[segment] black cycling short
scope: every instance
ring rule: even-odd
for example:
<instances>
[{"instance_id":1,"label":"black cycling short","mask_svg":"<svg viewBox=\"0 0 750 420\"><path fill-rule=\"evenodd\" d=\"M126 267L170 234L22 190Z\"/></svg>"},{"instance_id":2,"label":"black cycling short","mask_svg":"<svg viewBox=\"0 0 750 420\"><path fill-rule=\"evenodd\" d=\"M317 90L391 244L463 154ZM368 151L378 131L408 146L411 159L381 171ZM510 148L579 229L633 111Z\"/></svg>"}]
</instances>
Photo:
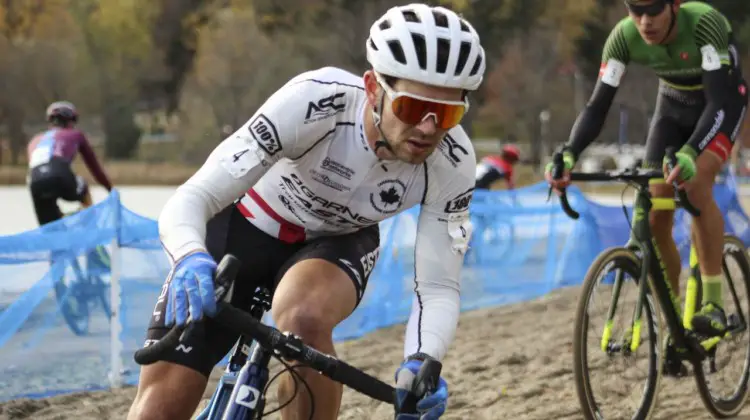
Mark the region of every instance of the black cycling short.
<instances>
[{"instance_id":1,"label":"black cycling short","mask_svg":"<svg viewBox=\"0 0 750 420\"><path fill-rule=\"evenodd\" d=\"M206 245L209 252L217 262L227 253L231 253L241 261L242 266L235 282L230 302L235 306L249 310L251 300L257 286L264 286L273 291L287 270L299 261L315 258L323 259L339 266L350 276L356 288L358 305L364 292L369 272L362 263L370 256L376 259L379 248L379 229L377 224L349 234L319 238L306 243L294 244L285 243L260 230L246 220L233 204L216 215L207 223ZM191 368L208 377L212 369L231 349L238 336L215 324L210 318L205 318L206 333L202 339L193 337L161 359ZM166 282L156 304L147 332L147 344L164 336L170 330L165 327L163 316L168 298Z\"/></svg>"},{"instance_id":2,"label":"black cycling short","mask_svg":"<svg viewBox=\"0 0 750 420\"><path fill-rule=\"evenodd\" d=\"M62 218L62 213L57 204L58 199L69 201L83 201L88 191L88 186L83 178L74 174L70 166L66 161L52 158L48 163L32 168L29 175L29 184L35 211L39 224L42 225Z\"/></svg>"},{"instance_id":3,"label":"black cycling short","mask_svg":"<svg viewBox=\"0 0 750 420\"><path fill-rule=\"evenodd\" d=\"M646 150L643 164L644 168L661 169L665 152L668 147L673 147L678 150L687 142L693 133L705 107L704 95L702 91L688 92L679 92L661 83L659 88L659 92L646 143ZM724 108L724 118L710 143L701 150L711 150L715 152L726 161L740 129L747 109L747 95L732 95Z\"/></svg>"}]
</instances>

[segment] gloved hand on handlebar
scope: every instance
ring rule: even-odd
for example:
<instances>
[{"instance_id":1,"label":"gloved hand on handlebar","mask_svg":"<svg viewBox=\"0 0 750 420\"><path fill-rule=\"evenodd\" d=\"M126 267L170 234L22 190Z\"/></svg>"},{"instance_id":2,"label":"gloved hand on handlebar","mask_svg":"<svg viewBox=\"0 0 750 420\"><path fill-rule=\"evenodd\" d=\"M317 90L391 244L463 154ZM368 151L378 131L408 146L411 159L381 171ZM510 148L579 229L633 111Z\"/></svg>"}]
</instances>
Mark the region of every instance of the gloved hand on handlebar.
<instances>
[{"instance_id":1,"label":"gloved hand on handlebar","mask_svg":"<svg viewBox=\"0 0 750 420\"><path fill-rule=\"evenodd\" d=\"M545 178L550 184L553 189L558 192L562 189L567 187L570 183L570 172L576 164L576 159L573 153L568 150L564 149L560 152L556 152L553 156L553 160L546 165L545 170ZM555 161L558 155L562 155L562 160L564 165L562 177L558 179L554 179Z\"/></svg>"},{"instance_id":2,"label":"gloved hand on handlebar","mask_svg":"<svg viewBox=\"0 0 750 420\"><path fill-rule=\"evenodd\" d=\"M663 171L665 175L666 184L671 184L676 181L679 185L684 182L689 181L696 175L697 170L695 160L697 156L695 152L688 146L684 146L675 155L677 162L671 173L668 169L669 157L665 155L663 162Z\"/></svg>"},{"instance_id":3,"label":"gloved hand on handlebar","mask_svg":"<svg viewBox=\"0 0 750 420\"><path fill-rule=\"evenodd\" d=\"M446 381L441 377L439 380L437 390L433 393L425 395L417 402L416 407L419 414L398 414L395 420L434 420L439 418L446 410L448 394L447 385ZM419 360L408 360L403 363L396 372L396 396L397 400L396 413L400 411L403 403L410 397L410 391L415 378L422 365L423 361Z\"/></svg>"},{"instance_id":4,"label":"gloved hand on handlebar","mask_svg":"<svg viewBox=\"0 0 750 420\"><path fill-rule=\"evenodd\" d=\"M165 318L165 325L170 326L175 323L179 326L184 326L187 322L189 316L192 321L199 321L204 315L213 316L216 311L216 304L214 294L214 275L217 265L211 256L204 252L197 252L185 256L175 264L170 273L170 279L168 287L168 295Z\"/></svg>"}]
</instances>

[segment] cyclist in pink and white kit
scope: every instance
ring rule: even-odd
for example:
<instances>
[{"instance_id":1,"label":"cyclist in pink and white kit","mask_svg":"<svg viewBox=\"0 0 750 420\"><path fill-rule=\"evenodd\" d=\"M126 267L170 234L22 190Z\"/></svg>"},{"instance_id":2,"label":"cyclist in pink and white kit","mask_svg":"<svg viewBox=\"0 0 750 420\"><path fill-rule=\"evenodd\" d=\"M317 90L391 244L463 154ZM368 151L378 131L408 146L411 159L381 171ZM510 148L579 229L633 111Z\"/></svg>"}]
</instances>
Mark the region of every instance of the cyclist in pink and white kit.
<instances>
[{"instance_id":1,"label":"cyclist in pink and white kit","mask_svg":"<svg viewBox=\"0 0 750 420\"><path fill-rule=\"evenodd\" d=\"M96 180L110 192L112 188L112 184L98 161L94 152L84 133L75 127L78 118L78 114L74 105L68 102L60 101L49 105L46 112L46 119L50 123L49 129L34 136L28 145L27 149L29 168L28 181L38 222L42 225L62 218L62 214L57 204L58 199L81 202L84 207L90 206L92 202L88 186L84 179L72 171L71 164L76 155L80 152L88 168Z\"/></svg>"}]
</instances>

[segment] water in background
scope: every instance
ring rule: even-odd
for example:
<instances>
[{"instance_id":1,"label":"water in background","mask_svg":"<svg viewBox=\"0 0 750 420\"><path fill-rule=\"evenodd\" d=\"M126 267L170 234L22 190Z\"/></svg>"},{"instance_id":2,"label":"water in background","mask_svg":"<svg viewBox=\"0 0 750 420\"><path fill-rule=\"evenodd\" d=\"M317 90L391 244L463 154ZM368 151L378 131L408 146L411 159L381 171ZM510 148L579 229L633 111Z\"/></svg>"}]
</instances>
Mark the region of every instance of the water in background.
<instances>
[{"instance_id":1,"label":"water in background","mask_svg":"<svg viewBox=\"0 0 750 420\"><path fill-rule=\"evenodd\" d=\"M79 335L74 334L60 308L55 287L77 278L71 264L74 254L81 265L86 255L97 246L105 246L112 255L113 238L119 242L121 305L113 309L122 328L116 335L122 347L119 357L123 364L125 383L136 384L139 367L132 360L133 352L143 344L147 324L168 269L168 262L159 245L155 220L138 214L122 204L120 194L116 191L92 208L43 227L0 238L0 401L25 396L42 397L64 392L106 388L112 359L110 321L95 295L85 332ZM467 310L527 300L564 286L579 284L592 260L605 247L623 244L627 240L628 226L621 206L597 203L587 200L575 187L569 190L571 205L582 214L580 220L574 222L564 215L556 198L547 202L547 186L539 184L511 192L499 191L477 191L471 208L474 234L462 274L462 309ZM359 337L376 329L403 322L407 319L413 300L413 259L418 207L381 223L381 252L361 305L333 334L337 341ZM747 217L739 204L733 178L715 187L715 196L725 214L728 231L738 234L746 243L750 243ZM688 216L680 211L674 232L683 256L687 258ZM110 279L110 273L102 272L99 277L107 284ZM54 255L56 263L50 267L49 261Z\"/></svg>"}]
</instances>

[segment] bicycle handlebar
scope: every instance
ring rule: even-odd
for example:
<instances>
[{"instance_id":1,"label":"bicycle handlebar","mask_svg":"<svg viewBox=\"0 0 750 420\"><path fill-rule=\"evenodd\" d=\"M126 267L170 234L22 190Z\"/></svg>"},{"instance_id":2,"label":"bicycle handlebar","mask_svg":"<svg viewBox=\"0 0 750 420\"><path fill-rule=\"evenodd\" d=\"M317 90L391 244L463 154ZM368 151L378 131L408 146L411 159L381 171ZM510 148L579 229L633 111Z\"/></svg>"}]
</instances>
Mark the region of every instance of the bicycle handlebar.
<instances>
[{"instance_id":1,"label":"bicycle handlebar","mask_svg":"<svg viewBox=\"0 0 750 420\"><path fill-rule=\"evenodd\" d=\"M566 189L562 189L559 196L562 208L567 215L573 219L577 220L581 215L571 207L567 197ZM554 157L554 166L552 175L553 179L561 179L563 175L564 171L564 159L562 153L557 153Z\"/></svg>"},{"instance_id":2,"label":"bicycle handlebar","mask_svg":"<svg viewBox=\"0 0 750 420\"><path fill-rule=\"evenodd\" d=\"M664 178L664 173L661 171L655 171L639 172L632 168L626 169L627 170L598 172L593 173L575 172L570 172L570 180L588 182L594 181L605 182L617 181L634 182L638 183L642 185L647 185L650 179ZM689 200L686 191L678 187L676 180L673 185L676 190L682 206L689 213L695 217L699 216L700 212ZM564 188L559 191L561 206L566 214L573 219L578 219L581 215L571 207L567 195L567 190ZM552 179L562 179L564 171L564 162L562 153L556 153L553 158ZM667 161L667 169L671 172L677 161L674 149L670 147L666 151Z\"/></svg>"},{"instance_id":3,"label":"bicycle handlebar","mask_svg":"<svg viewBox=\"0 0 750 420\"><path fill-rule=\"evenodd\" d=\"M264 348L270 350L284 358L298 361L316 370L334 381L341 383L371 398L391 404L395 403L395 388L332 356L320 352L306 345L296 336L282 332L275 328L264 324L247 312L233 306L223 300L239 269L240 263L234 256L228 254L219 263L215 276L217 304L217 312L213 320L236 334L250 337L255 340ZM156 342L135 352L134 359L140 365L150 365L161 359L161 355L177 347L187 334L201 334L203 330L203 323L189 323L187 328L174 326L166 335ZM442 364L436 360L429 359L424 361L413 383L412 392L415 403L427 393L435 391L439 380Z\"/></svg>"}]
</instances>

